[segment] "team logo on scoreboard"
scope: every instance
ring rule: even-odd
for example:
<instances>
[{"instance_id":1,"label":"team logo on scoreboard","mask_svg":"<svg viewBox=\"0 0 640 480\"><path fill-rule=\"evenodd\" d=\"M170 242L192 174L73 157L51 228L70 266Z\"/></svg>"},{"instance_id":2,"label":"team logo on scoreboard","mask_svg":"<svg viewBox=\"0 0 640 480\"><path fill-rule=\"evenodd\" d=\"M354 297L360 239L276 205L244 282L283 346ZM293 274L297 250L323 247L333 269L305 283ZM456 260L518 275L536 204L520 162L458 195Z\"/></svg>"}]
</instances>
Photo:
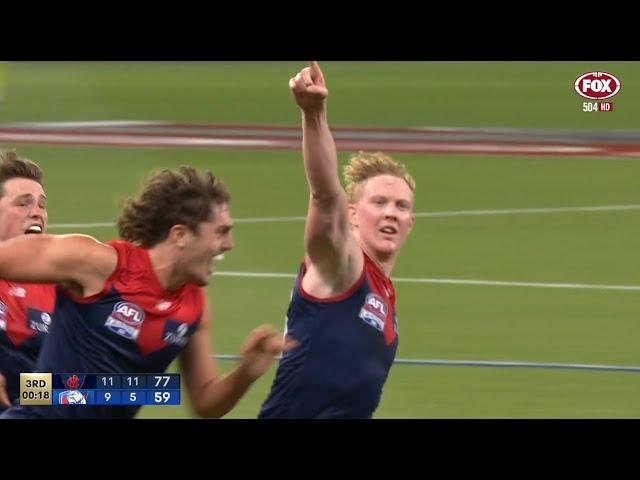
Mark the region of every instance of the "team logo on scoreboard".
<instances>
[{"instance_id":1,"label":"team logo on scoreboard","mask_svg":"<svg viewBox=\"0 0 640 480\"><path fill-rule=\"evenodd\" d=\"M129 302L119 302L115 305L111 314L105 322L105 326L115 333L131 340L136 340L140 332L141 326L144 320L145 316L144 310L136 304Z\"/></svg>"},{"instance_id":2,"label":"team logo on scoreboard","mask_svg":"<svg viewBox=\"0 0 640 480\"><path fill-rule=\"evenodd\" d=\"M62 375L60 376L65 387L66 388L72 390L77 390L83 387L86 375L69 374L71 375Z\"/></svg>"},{"instance_id":3,"label":"team logo on scoreboard","mask_svg":"<svg viewBox=\"0 0 640 480\"><path fill-rule=\"evenodd\" d=\"M58 403L62 405L83 404L87 404L87 396L83 395L81 391L75 390L68 390L59 393Z\"/></svg>"},{"instance_id":4,"label":"team logo on scoreboard","mask_svg":"<svg viewBox=\"0 0 640 480\"><path fill-rule=\"evenodd\" d=\"M166 320L165 327L162 339L167 343L171 343L183 347L186 345L189 340L190 336L190 331L188 323L181 323L171 320Z\"/></svg>"},{"instance_id":5,"label":"team logo on scoreboard","mask_svg":"<svg viewBox=\"0 0 640 480\"><path fill-rule=\"evenodd\" d=\"M366 296L365 302L359 314L359 316L364 322L382 332L384 329L384 323L387 313L387 305L381 297L375 294L371 293Z\"/></svg>"},{"instance_id":6,"label":"team logo on scoreboard","mask_svg":"<svg viewBox=\"0 0 640 480\"><path fill-rule=\"evenodd\" d=\"M48 333L48 330L51 323L51 317L49 313L33 309L28 309L29 327L33 330L44 333Z\"/></svg>"},{"instance_id":7,"label":"team logo on scoreboard","mask_svg":"<svg viewBox=\"0 0 640 480\"><path fill-rule=\"evenodd\" d=\"M4 303L0 301L0 330L6 330L6 325L8 313L8 309Z\"/></svg>"}]
</instances>

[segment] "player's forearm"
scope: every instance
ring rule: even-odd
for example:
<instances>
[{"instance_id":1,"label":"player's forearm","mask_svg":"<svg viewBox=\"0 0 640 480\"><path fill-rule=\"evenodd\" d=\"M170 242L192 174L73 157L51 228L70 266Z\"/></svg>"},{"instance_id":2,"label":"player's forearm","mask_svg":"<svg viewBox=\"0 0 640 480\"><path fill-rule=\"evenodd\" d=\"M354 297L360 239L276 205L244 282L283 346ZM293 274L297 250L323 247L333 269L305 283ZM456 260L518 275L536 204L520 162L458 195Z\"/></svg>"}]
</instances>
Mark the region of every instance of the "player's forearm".
<instances>
[{"instance_id":1,"label":"player's forearm","mask_svg":"<svg viewBox=\"0 0 640 480\"><path fill-rule=\"evenodd\" d=\"M342 188L339 181L337 171L338 163L335 143L329 128L325 111L303 113L303 155L306 174L312 197L320 201L333 199L340 195Z\"/></svg>"},{"instance_id":2,"label":"player's forearm","mask_svg":"<svg viewBox=\"0 0 640 480\"><path fill-rule=\"evenodd\" d=\"M200 393L198 398L194 400L194 408L199 416L207 418L220 418L229 412L237 403L247 391L251 385L255 380L246 375L244 371L241 367L237 367L223 377L211 382L204 387Z\"/></svg>"}]
</instances>

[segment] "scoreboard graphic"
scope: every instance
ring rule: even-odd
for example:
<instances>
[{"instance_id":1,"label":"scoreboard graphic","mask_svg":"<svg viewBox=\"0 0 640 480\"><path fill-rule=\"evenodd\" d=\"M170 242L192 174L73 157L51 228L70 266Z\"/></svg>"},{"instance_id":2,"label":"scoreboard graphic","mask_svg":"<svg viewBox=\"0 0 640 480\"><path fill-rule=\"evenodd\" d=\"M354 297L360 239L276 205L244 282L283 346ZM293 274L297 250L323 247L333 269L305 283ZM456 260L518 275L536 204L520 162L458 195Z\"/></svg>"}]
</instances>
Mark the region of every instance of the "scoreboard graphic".
<instances>
[{"instance_id":1,"label":"scoreboard graphic","mask_svg":"<svg viewBox=\"0 0 640 480\"><path fill-rule=\"evenodd\" d=\"M136 375L82 374L20 373L20 405L98 405L102 406L117 405L180 405L180 374L140 374Z\"/></svg>"}]
</instances>

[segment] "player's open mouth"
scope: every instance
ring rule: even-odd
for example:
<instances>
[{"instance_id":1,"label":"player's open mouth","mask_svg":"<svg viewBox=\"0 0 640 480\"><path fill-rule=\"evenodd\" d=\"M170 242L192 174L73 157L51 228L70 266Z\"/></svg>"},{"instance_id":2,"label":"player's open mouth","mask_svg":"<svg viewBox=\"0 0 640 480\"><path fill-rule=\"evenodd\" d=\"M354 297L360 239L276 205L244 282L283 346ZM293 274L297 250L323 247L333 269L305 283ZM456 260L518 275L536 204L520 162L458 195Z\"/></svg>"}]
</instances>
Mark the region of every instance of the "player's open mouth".
<instances>
[{"instance_id":1,"label":"player's open mouth","mask_svg":"<svg viewBox=\"0 0 640 480\"><path fill-rule=\"evenodd\" d=\"M224 258L224 254L220 254L218 255L212 256L209 261L208 266L209 274L211 275L215 270L215 266L216 262L223 259Z\"/></svg>"},{"instance_id":2,"label":"player's open mouth","mask_svg":"<svg viewBox=\"0 0 640 480\"><path fill-rule=\"evenodd\" d=\"M43 233L43 229L41 225L35 224L34 225L30 225L25 231L24 233L27 234L41 234Z\"/></svg>"},{"instance_id":3,"label":"player's open mouth","mask_svg":"<svg viewBox=\"0 0 640 480\"><path fill-rule=\"evenodd\" d=\"M380 229L380 232L385 233L391 235L393 235L397 233L397 229L395 227L387 226Z\"/></svg>"}]
</instances>

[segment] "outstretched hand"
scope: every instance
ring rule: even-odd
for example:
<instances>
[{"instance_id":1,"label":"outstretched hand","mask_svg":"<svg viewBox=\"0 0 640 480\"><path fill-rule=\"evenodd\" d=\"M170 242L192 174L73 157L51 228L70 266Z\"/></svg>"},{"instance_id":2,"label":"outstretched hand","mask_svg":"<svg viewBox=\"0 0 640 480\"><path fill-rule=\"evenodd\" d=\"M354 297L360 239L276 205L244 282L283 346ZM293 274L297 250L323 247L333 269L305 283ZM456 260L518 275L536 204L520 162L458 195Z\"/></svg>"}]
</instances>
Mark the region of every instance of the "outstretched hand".
<instances>
[{"instance_id":1,"label":"outstretched hand","mask_svg":"<svg viewBox=\"0 0 640 480\"><path fill-rule=\"evenodd\" d=\"M326 98L328 97L328 92L322 72L317 62L311 60L308 67L304 68L294 77L289 80L289 86L294 96L296 102L302 110L309 113L323 111L325 107Z\"/></svg>"},{"instance_id":2,"label":"outstretched hand","mask_svg":"<svg viewBox=\"0 0 640 480\"><path fill-rule=\"evenodd\" d=\"M268 369L273 361L275 356L290 350L295 347L295 342L283 339L282 335L269 325L262 325L251 332L240 351L242 358L241 367L246 375L253 380L255 380L264 374Z\"/></svg>"}]
</instances>

